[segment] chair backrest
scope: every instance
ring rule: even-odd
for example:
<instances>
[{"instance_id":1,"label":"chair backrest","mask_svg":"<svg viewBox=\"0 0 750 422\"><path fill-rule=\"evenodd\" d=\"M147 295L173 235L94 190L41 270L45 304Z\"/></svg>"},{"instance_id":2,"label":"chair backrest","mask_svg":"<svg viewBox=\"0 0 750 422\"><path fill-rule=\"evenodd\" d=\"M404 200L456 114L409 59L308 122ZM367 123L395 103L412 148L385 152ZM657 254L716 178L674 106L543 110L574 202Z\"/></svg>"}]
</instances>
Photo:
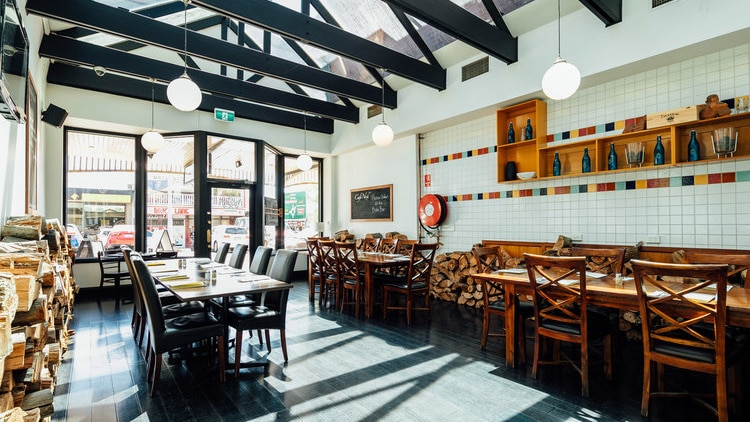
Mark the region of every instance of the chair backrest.
<instances>
[{"instance_id":1,"label":"chair backrest","mask_svg":"<svg viewBox=\"0 0 750 422\"><path fill-rule=\"evenodd\" d=\"M397 246L397 253L405 255L410 255L412 246L420 242L416 241L418 240L400 239Z\"/></svg>"},{"instance_id":2,"label":"chair backrest","mask_svg":"<svg viewBox=\"0 0 750 422\"><path fill-rule=\"evenodd\" d=\"M228 263L229 266L237 269L241 269L244 263L245 257L247 255L248 245L246 244L236 244Z\"/></svg>"},{"instance_id":3,"label":"chair backrest","mask_svg":"<svg viewBox=\"0 0 750 422\"><path fill-rule=\"evenodd\" d=\"M724 364L726 341L725 337L726 307L727 264L677 264L632 260L636 290L638 297L642 323L644 351L656 352L690 348L692 359L683 354L679 355L687 360L701 360L707 363ZM701 295L698 291L714 284L716 288L710 288L708 294ZM675 281L681 278L691 281L684 284ZM660 318L652 318L653 314ZM705 327L713 327L712 331Z\"/></svg>"},{"instance_id":4,"label":"chair backrest","mask_svg":"<svg viewBox=\"0 0 750 422\"><path fill-rule=\"evenodd\" d=\"M381 238L378 244L378 251L384 253L393 254L398 253L398 245L399 239L395 238Z\"/></svg>"},{"instance_id":5,"label":"chair backrest","mask_svg":"<svg viewBox=\"0 0 750 422\"><path fill-rule=\"evenodd\" d=\"M588 271L597 272L607 274L623 272L623 268L625 256L625 248L607 248L585 247L573 247L571 251L572 256L585 257Z\"/></svg>"},{"instance_id":6,"label":"chair backrest","mask_svg":"<svg viewBox=\"0 0 750 422\"><path fill-rule=\"evenodd\" d=\"M308 238L306 241L308 256L308 262L309 270L314 274L320 274L322 266L320 248L318 244L318 238Z\"/></svg>"},{"instance_id":7,"label":"chair backrest","mask_svg":"<svg viewBox=\"0 0 750 422\"><path fill-rule=\"evenodd\" d=\"M229 249L229 243L225 242L223 242L218 245L217 250L212 261L223 264L225 262Z\"/></svg>"},{"instance_id":8,"label":"chair backrest","mask_svg":"<svg viewBox=\"0 0 750 422\"><path fill-rule=\"evenodd\" d=\"M729 283L736 283L746 288L750 288L750 283L747 283L748 270L750 267L750 255L709 253L690 251L686 251L684 256L685 262L693 264L729 264L727 278Z\"/></svg>"},{"instance_id":9,"label":"chair backrest","mask_svg":"<svg viewBox=\"0 0 750 422\"><path fill-rule=\"evenodd\" d=\"M551 328L556 331L570 331L570 334L585 336L587 324L586 312L587 308L586 285L586 257L561 257L538 255L525 253L524 257L528 275L532 290L532 296L537 327Z\"/></svg>"},{"instance_id":10,"label":"chair backrest","mask_svg":"<svg viewBox=\"0 0 750 422\"><path fill-rule=\"evenodd\" d=\"M477 271L481 273L488 273L505 268L503 263L502 258L497 247L486 247L476 246L472 248L472 252L477 262Z\"/></svg>"},{"instance_id":11,"label":"chair backrest","mask_svg":"<svg viewBox=\"0 0 750 422\"><path fill-rule=\"evenodd\" d=\"M380 239L372 237L366 237L362 239L359 247L360 251L367 252L377 252Z\"/></svg>"},{"instance_id":12,"label":"chair backrest","mask_svg":"<svg viewBox=\"0 0 750 422\"><path fill-rule=\"evenodd\" d=\"M159 338L166 330L165 322L162 311L162 305L152 276L146 263L138 252L132 252L131 258L136 277L134 281L138 283L138 287L142 295L142 299L145 305L151 336L153 342L158 342Z\"/></svg>"},{"instance_id":13,"label":"chair backrest","mask_svg":"<svg viewBox=\"0 0 750 422\"><path fill-rule=\"evenodd\" d=\"M284 249L278 249L268 274L271 278L286 282L290 282L292 277L295 264L298 253L297 251Z\"/></svg>"},{"instance_id":14,"label":"chair backrest","mask_svg":"<svg viewBox=\"0 0 750 422\"><path fill-rule=\"evenodd\" d=\"M130 275L131 283L133 290L133 301L134 309L141 315L145 317L147 311L145 307L139 285L136 281L136 271L133 265L131 254L135 253L127 246L122 246L121 248L126 265L127 268Z\"/></svg>"},{"instance_id":15,"label":"chair backrest","mask_svg":"<svg viewBox=\"0 0 750 422\"><path fill-rule=\"evenodd\" d=\"M436 243L415 243L411 248L410 260L407 273L407 286L410 290L415 283L425 283L429 288L431 275L431 271L437 249L439 245Z\"/></svg>"},{"instance_id":16,"label":"chair backrest","mask_svg":"<svg viewBox=\"0 0 750 422\"><path fill-rule=\"evenodd\" d=\"M97 255L100 271L100 276L105 277L108 273L119 272L119 258L107 257L105 256L103 251L98 251Z\"/></svg>"},{"instance_id":17,"label":"chair backrest","mask_svg":"<svg viewBox=\"0 0 750 422\"><path fill-rule=\"evenodd\" d=\"M264 274L267 272L270 259L272 251L272 248L262 246L258 246L252 258L249 268L249 272L256 274Z\"/></svg>"},{"instance_id":18,"label":"chair backrest","mask_svg":"<svg viewBox=\"0 0 750 422\"><path fill-rule=\"evenodd\" d=\"M325 277L336 277L336 266L337 266L335 253L334 246L336 241L329 239L324 240L319 240L318 242L323 273Z\"/></svg>"},{"instance_id":19,"label":"chair backrest","mask_svg":"<svg viewBox=\"0 0 750 422\"><path fill-rule=\"evenodd\" d=\"M354 280L355 282L359 282L360 276L356 245L352 242L335 242L334 247L336 259L336 269L339 280Z\"/></svg>"}]
</instances>

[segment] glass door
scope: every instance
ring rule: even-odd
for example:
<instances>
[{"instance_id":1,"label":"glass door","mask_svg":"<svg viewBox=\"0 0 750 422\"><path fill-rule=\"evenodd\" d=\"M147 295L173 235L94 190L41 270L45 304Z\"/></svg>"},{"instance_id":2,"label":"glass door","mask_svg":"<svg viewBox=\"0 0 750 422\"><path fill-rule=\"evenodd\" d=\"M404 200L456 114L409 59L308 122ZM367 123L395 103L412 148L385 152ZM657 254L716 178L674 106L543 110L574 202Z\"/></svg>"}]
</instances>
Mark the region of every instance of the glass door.
<instances>
[{"instance_id":1,"label":"glass door","mask_svg":"<svg viewBox=\"0 0 750 422\"><path fill-rule=\"evenodd\" d=\"M253 220L252 211L252 190L250 186L245 186L229 184L211 183L211 225L210 248L212 259L220 243L229 243L230 254L237 245L243 244L248 246L248 252L253 244L251 224ZM249 265L249 259L245 256L243 268L247 269Z\"/></svg>"}]
</instances>

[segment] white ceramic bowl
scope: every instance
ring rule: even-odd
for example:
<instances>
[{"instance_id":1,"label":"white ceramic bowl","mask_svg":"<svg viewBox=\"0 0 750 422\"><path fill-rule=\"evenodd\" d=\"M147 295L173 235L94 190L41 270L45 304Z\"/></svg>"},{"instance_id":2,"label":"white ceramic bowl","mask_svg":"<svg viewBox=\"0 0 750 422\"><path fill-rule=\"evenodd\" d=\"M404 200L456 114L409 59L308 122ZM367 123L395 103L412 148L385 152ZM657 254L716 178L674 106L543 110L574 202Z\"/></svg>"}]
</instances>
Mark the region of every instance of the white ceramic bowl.
<instances>
[{"instance_id":1,"label":"white ceramic bowl","mask_svg":"<svg viewBox=\"0 0 750 422\"><path fill-rule=\"evenodd\" d=\"M517 173L517 175L518 178L524 180L534 178L536 174L535 172L521 172Z\"/></svg>"}]
</instances>

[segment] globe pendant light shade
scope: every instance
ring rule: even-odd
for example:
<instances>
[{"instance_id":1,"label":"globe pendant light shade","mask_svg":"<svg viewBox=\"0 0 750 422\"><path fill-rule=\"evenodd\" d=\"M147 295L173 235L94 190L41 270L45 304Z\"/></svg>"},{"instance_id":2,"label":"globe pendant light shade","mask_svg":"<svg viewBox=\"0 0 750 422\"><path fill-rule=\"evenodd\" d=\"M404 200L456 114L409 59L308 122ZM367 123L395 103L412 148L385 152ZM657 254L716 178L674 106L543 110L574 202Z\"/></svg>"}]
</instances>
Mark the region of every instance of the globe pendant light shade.
<instances>
[{"instance_id":1,"label":"globe pendant light shade","mask_svg":"<svg viewBox=\"0 0 750 422\"><path fill-rule=\"evenodd\" d=\"M141 139L141 143L144 149L146 149L148 155L151 156L163 148L166 144L164 139L162 135L152 129L144 134L143 134Z\"/></svg>"},{"instance_id":2,"label":"globe pendant light shade","mask_svg":"<svg viewBox=\"0 0 750 422\"><path fill-rule=\"evenodd\" d=\"M200 104L202 99L202 95L199 88L185 72L184 74L170 82L167 88L167 96L170 103L179 110L188 112L197 109Z\"/></svg>"},{"instance_id":3,"label":"globe pendant light shade","mask_svg":"<svg viewBox=\"0 0 750 422\"><path fill-rule=\"evenodd\" d=\"M558 56L557 60L554 63L544 74L542 82L542 89L546 96L554 100L560 100L568 98L574 94L580 85L581 79L581 74L577 67Z\"/></svg>"},{"instance_id":4,"label":"globe pendant light shade","mask_svg":"<svg viewBox=\"0 0 750 422\"><path fill-rule=\"evenodd\" d=\"M387 146L391 144L394 138L394 133L392 129L388 124L383 121L377 125L374 129L372 133L372 139L374 143L378 146Z\"/></svg>"},{"instance_id":5,"label":"globe pendant light shade","mask_svg":"<svg viewBox=\"0 0 750 422\"><path fill-rule=\"evenodd\" d=\"M297 157L297 165L300 170L305 171L310 170L312 167L313 162L312 157L306 154L304 154Z\"/></svg>"}]
</instances>

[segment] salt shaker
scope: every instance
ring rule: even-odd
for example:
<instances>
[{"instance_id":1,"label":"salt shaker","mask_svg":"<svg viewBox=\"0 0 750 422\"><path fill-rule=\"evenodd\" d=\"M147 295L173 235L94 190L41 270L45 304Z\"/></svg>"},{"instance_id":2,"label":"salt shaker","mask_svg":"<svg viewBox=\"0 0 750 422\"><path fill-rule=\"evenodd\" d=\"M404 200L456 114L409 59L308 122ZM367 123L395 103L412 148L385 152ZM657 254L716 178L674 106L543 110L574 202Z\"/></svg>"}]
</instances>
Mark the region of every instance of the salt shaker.
<instances>
[{"instance_id":1,"label":"salt shaker","mask_svg":"<svg viewBox=\"0 0 750 422\"><path fill-rule=\"evenodd\" d=\"M616 273L615 276L615 285L619 287L622 287L623 285L623 279L621 273Z\"/></svg>"}]
</instances>

